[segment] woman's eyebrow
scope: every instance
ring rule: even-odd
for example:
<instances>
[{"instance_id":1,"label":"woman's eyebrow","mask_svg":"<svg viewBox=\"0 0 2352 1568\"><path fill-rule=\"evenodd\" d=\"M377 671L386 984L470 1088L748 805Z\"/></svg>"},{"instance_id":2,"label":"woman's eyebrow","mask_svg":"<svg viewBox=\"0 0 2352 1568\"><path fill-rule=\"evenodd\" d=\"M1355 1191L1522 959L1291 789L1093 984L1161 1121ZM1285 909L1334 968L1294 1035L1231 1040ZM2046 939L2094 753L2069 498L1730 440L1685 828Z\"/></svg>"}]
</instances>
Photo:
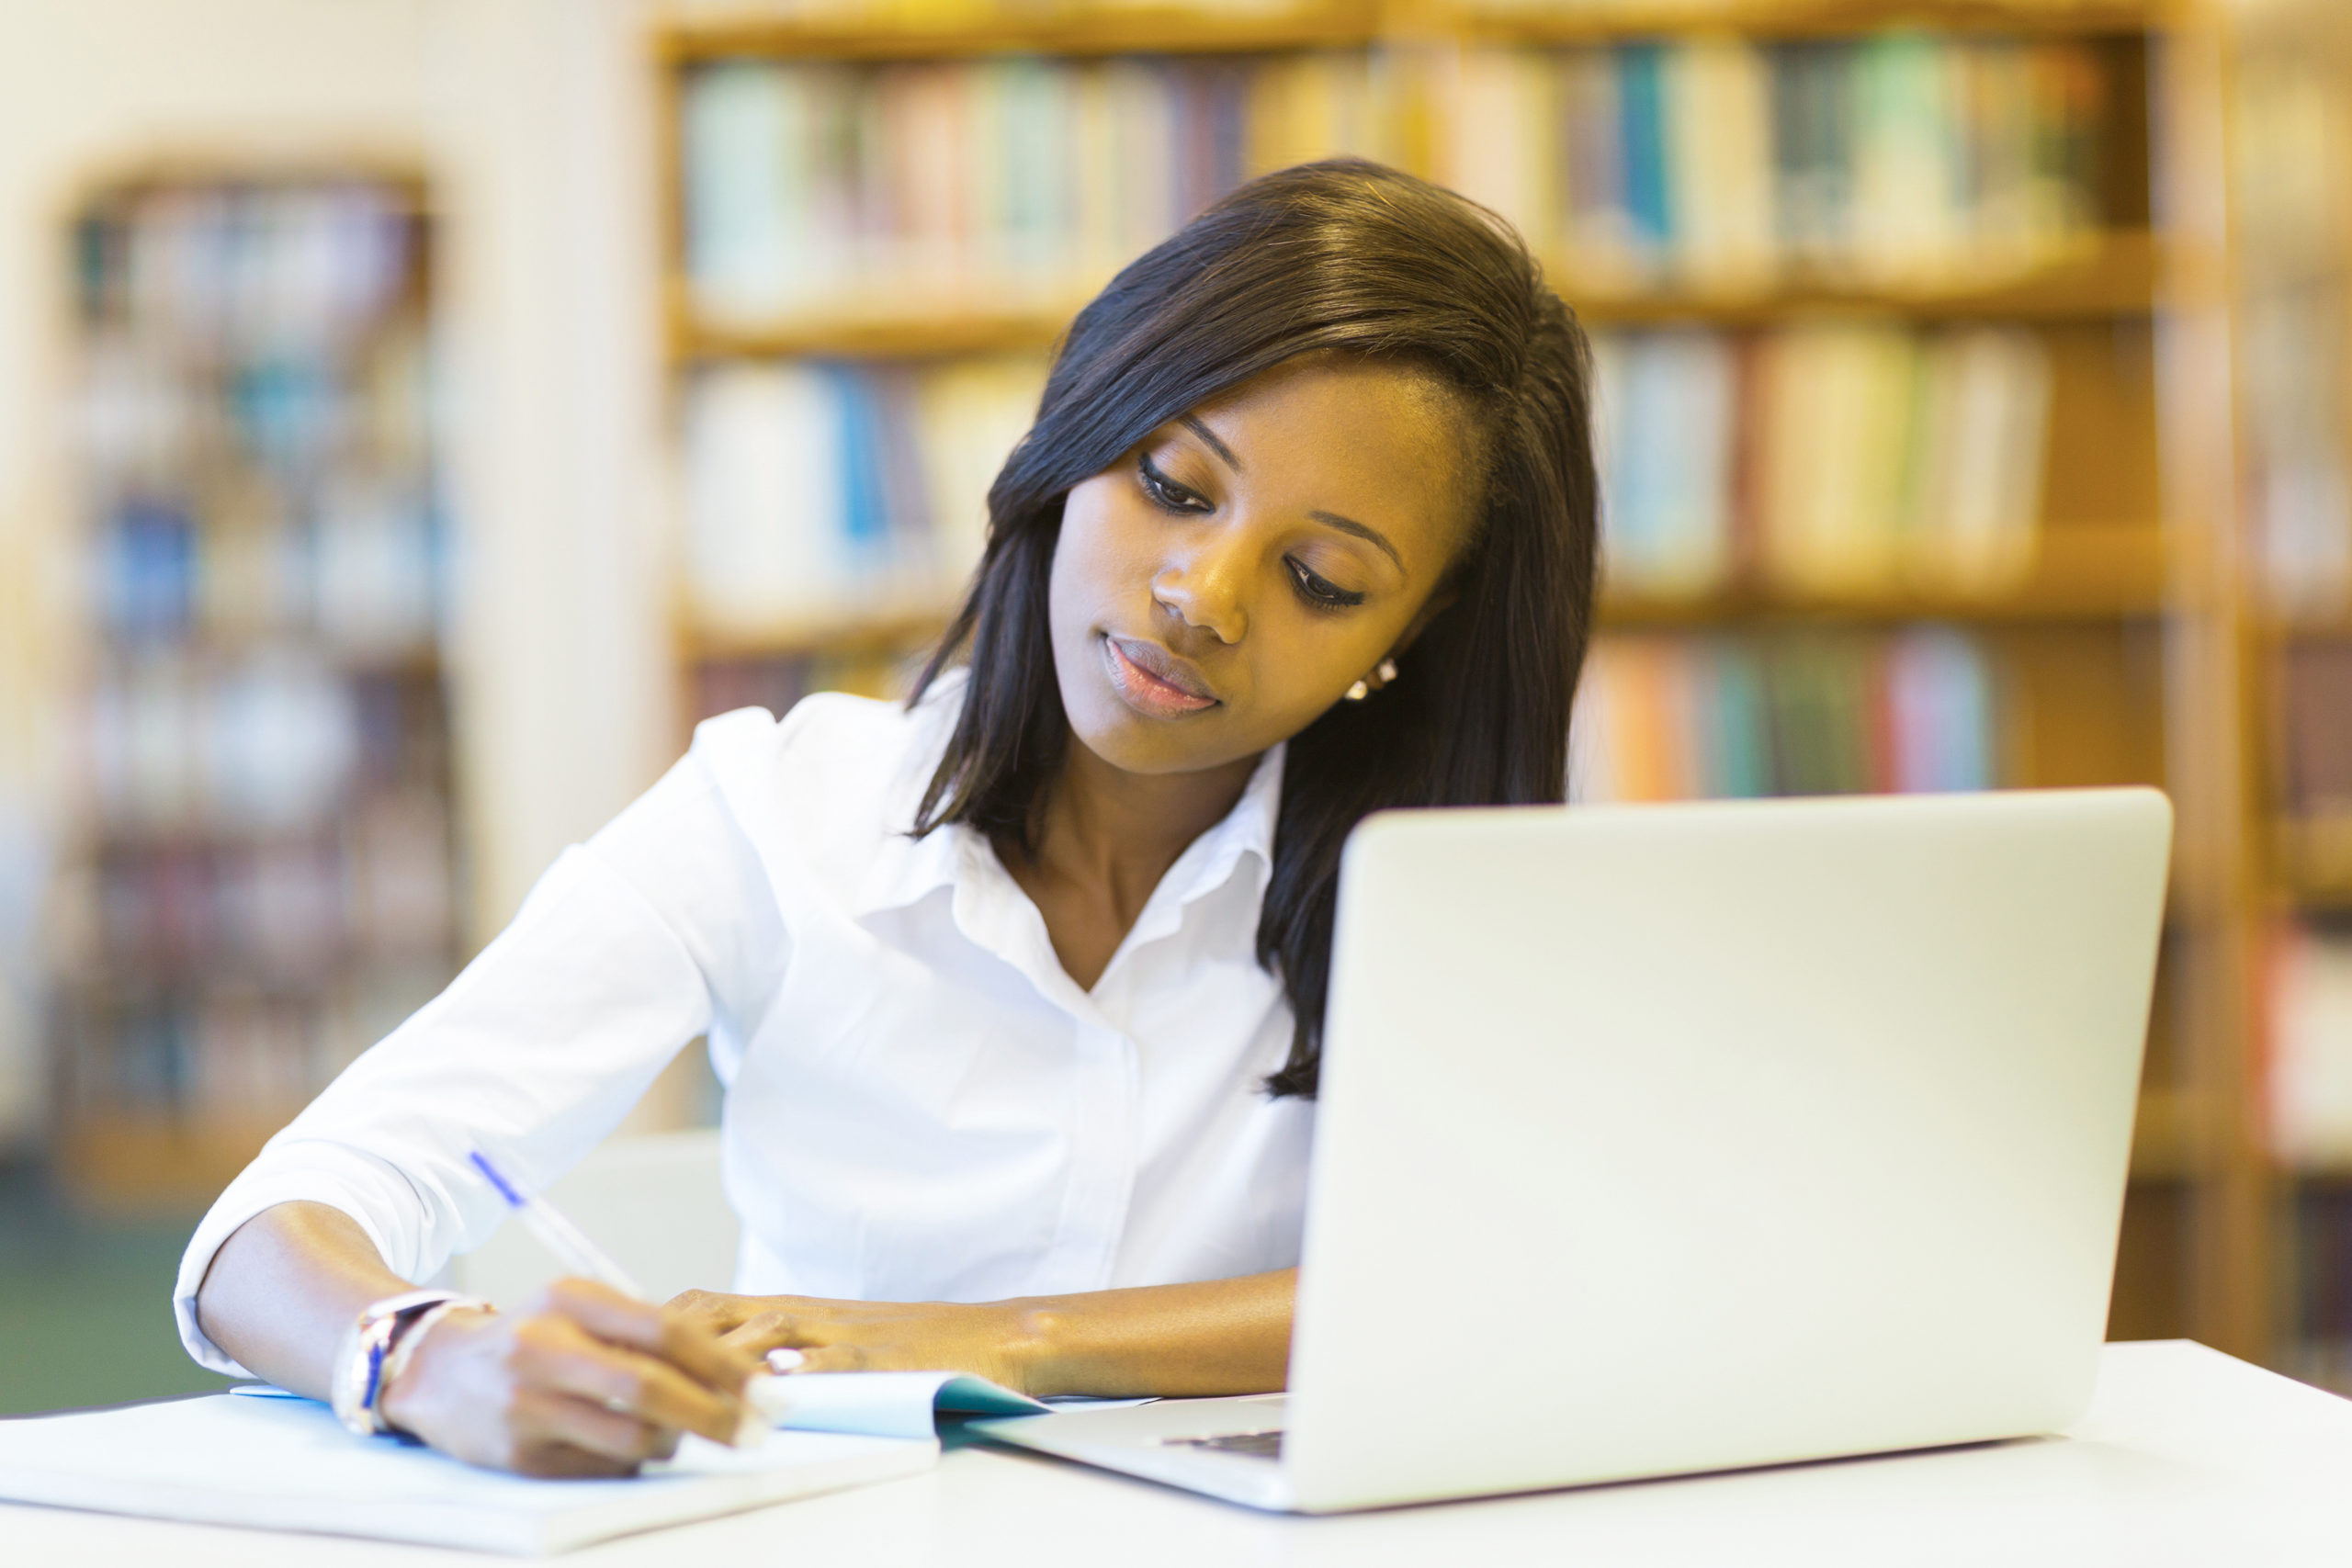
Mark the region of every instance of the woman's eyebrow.
<instances>
[{"instance_id":1,"label":"woman's eyebrow","mask_svg":"<svg viewBox=\"0 0 2352 1568\"><path fill-rule=\"evenodd\" d=\"M1237 474L1243 472L1243 466L1236 455L1202 422L1192 414L1181 415L1179 422L1204 442Z\"/></svg>"},{"instance_id":2,"label":"woman's eyebrow","mask_svg":"<svg viewBox=\"0 0 2352 1568\"><path fill-rule=\"evenodd\" d=\"M1363 539L1384 551L1402 573L1405 569L1400 554L1386 537L1371 527L1340 514L1320 510L1312 510L1306 515L1340 531Z\"/></svg>"}]
</instances>

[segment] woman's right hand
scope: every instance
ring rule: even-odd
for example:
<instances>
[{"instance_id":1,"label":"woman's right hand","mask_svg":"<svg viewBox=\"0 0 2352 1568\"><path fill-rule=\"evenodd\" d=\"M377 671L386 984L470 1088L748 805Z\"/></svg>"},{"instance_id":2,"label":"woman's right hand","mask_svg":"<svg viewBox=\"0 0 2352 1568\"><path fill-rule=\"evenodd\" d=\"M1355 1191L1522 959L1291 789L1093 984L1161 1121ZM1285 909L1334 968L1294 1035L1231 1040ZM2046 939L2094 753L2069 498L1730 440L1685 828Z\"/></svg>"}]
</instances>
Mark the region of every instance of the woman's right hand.
<instances>
[{"instance_id":1,"label":"woman's right hand","mask_svg":"<svg viewBox=\"0 0 2352 1568\"><path fill-rule=\"evenodd\" d=\"M647 1459L670 1456L684 1431L731 1445L744 1427L746 1384L759 1365L684 1316L580 1278L559 1280L518 1312L451 1311L434 1324L379 1400L385 1421L469 1463L537 1476L606 1477L630 1474Z\"/></svg>"}]
</instances>

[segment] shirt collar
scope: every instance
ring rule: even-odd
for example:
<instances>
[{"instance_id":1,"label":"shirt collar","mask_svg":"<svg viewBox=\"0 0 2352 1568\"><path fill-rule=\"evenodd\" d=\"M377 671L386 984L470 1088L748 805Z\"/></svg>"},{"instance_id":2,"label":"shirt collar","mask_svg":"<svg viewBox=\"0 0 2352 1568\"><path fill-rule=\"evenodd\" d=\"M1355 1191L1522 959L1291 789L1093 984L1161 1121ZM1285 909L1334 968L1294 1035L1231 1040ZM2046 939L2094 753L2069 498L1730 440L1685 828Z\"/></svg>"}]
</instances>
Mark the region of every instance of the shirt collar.
<instances>
[{"instance_id":1,"label":"shirt collar","mask_svg":"<svg viewBox=\"0 0 2352 1568\"><path fill-rule=\"evenodd\" d=\"M921 728L886 802L884 839L859 889L855 912L860 916L909 906L974 874L988 860L989 848L975 831L960 825L944 826L918 840L909 830L954 726L962 689L960 671L952 689L944 679L915 711L914 721ZM1189 845L1164 880L1177 909L1225 886L1248 859L1260 897L1270 879L1286 748L1278 744L1262 755L1242 795L1227 816Z\"/></svg>"},{"instance_id":2,"label":"shirt collar","mask_svg":"<svg viewBox=\"0 0 2352 1568\"><path fill-rule=\"evenodd\" d=\"M956 826L944 826L918 840L910 833L924 793L951 738L967 673L958 669L944 677L910 715L913 731L899 770L889 785L884 806L881 844L859 887L854 912L859 916L911 905L937 888L954 885L962 855L960 841L965 830Z\"/></svg>"}]
</instances>

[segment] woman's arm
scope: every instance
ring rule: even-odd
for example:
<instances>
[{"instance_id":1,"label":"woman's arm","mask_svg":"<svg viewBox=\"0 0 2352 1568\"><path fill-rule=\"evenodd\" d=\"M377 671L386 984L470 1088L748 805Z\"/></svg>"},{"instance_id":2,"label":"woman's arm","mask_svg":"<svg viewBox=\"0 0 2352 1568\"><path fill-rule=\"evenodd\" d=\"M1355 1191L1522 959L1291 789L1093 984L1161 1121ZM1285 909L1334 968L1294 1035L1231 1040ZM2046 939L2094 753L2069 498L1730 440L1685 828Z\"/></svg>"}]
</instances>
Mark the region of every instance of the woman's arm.
<instances>
[{"instance_id":1,"label":"woman's arm","mask_svg":"<svg viewBox=\"0 0 2352 1568\"><path fill-rule=\"evenodd\" d=\"M921 1370L971 1371L1037 1397L1061 1394L1198 1396L1270 1392L1285 1387L1296 1270L1290 1269L1226 1280L977 1303L872 1303L803 1297L752 1297L693 1291L670 1306L742 1351L758 1355L780 1347L803 1350L802 1371Z\"/></svg>"},{"instance_id":2,"label":"woman's arm","mask_svg":"<svg viewBox=\"0 0 2352 1568\"><path fill-rule=\"evenodd\" d=\"M744 1418L742 1390L757 1363L680 1314L631 1300L592 1281L563 1280L515 1313L450 1313L416 1346L401 1375L381 1392L380 1410L390 1424L469 1462L541 1475L612 1475L672 1450L682 1430L731 1443ZM283 1387L323 1400L343 1332L369 1303L413 1288L386 1267L365 1234L350 1217L322 1203L291 1202L272 1206L239 1227L219 1249L198 1293L198 1311L205 1335L246 1367Z\"/></svg>"}]
</instances>

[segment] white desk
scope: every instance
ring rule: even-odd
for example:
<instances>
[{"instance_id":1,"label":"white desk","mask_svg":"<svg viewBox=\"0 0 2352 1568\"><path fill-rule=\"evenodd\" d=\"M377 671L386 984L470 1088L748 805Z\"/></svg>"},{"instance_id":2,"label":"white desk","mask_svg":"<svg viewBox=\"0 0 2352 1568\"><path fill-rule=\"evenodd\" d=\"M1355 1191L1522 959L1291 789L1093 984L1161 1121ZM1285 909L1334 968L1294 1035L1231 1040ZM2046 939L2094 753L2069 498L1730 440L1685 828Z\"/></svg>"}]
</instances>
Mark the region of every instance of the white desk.
<instances>
[{"instance_id":1,"label":"white desk","mask_svg":"<svg viewBox=\"0 0 2352 1568\"><path fill-rule=\"evenodd\" d=\"M2352 1404L2186 1342L2109 1347L2092 1414L2066 1438L1317 1519L1272 1517L1046 1459L976 1446L953 1450L931 1474L604 1544L552 1561L584 1568L928 1566L1240 1568L1270 1563L1379 1568L1387 1564L1709 1565L1899 1568L1930 1564L2142 1568L2352 1564ZM523 1561L331 1538L278 1535L0 1505L0 1562L31 1568L63 1564L339 1568Z\"/></svg>"}]
</instances>

